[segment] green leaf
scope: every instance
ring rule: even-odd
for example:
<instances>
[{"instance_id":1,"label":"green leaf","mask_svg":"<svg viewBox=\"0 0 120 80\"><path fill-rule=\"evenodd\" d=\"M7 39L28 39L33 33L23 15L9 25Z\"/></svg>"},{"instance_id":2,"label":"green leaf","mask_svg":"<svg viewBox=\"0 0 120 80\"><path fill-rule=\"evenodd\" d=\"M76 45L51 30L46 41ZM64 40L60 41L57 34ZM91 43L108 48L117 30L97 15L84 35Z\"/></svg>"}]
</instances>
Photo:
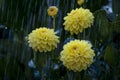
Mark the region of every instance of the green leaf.
<instances>
[{"instance_id":1,"label":"green leaf","mask_svg":"<svg viewBox=\"0 0 120 80\"><path fill-rule=\"evenodd\" d=\"M119 20L120 20L120 14L117 14L116 17L116 21Z\"/></svg>"},{"instance_id":2,"label":"green leaf","mask_svg":"<svg viewBox=\"0 0 120 80\"><path fill-rule=\"evenodd\" d=\"M106 39L110 37L112 32L112 27L110 26L110 22L108 21L106 12L103 10L98 10L100 11L93 13L95 14L95 18L96 22L95 20L98 30L99 34L99 37Z\"/></svg>"},{"instance_id":3,"label":"green leaf","mask_svg":"<svg viewBox=\"0 0 120 80\"><path fill-rule=\"evenodd\" d=\"M115 47L114 49L113 44L111 44L108 46L107 47L105 50L104 59L109 65L113 67L116 66L117 66L119 59L118 61L119 55L118 57L119 52Z\"/></svg>"},{"instance_id":4,"label":"green leaf","mask_svg":"<svg viewBox=\"0 0 120 80\"><path fill-rule=\"evenodd\" d=\"M117 20L112 23L113 31L120 33L120 20Z\"/></svg>"},{"instance_id":5,"label":"green leaf","mask_svg":"<svg viewBox=\"0 0 120 80\"><path fill-rule=\"evenodd\" d=\"M113 37L111 37L112 35L112 28L114 27L111 27L111 23L108 21L106 12L103 10L98 10L94 12L94 18L95 16L94 23L94 24L91 28L90 38L92 42L95 47L99 48L103 45L104 45L107 40Z\"/></svg>"}]
</instances>

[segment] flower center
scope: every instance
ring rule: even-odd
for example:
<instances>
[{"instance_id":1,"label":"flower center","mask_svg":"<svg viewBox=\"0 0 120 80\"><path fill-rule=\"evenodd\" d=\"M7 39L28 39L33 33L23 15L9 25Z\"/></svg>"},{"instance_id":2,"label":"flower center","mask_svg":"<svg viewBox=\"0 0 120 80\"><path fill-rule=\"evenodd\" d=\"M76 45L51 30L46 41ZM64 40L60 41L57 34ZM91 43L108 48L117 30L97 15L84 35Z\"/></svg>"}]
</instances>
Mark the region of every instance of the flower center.
<instances>
[{"instance_id":1,"label":"flower center","mask_svg":"<svg viewBox=\"0 0 120 80\"><path fill-rule=\"evenodd\" d=\"M41 30L42 33L46 32L46 30Z\"/></svg>"},{"instance_id":2,"label":"flower center","mask_svg":"<svg viewBox=\"0 0 120 80\"><path fill-rule=\"evenodd\" d=\"M72 49L74 50L77 50L77 47L75 46L74 45Z\"/></svg>"},{"instance_id":3,"label":"flower center","mask_svg":"<svg viewBox=\"0 0 120 80\"><path fill-rule=\"evenodd\" d=\"M80 1L82 0L77 0Z\"/></svg>"},{"instance_id":4,"label":"flower center","mask_svg":"<svg viewBox=\"0 0 120 80\"><path fill-rule=\"evenodd\" d=\"M53 12L54 10L55 9L51 8L50 11Z\"/></svg>"}]
</instances>

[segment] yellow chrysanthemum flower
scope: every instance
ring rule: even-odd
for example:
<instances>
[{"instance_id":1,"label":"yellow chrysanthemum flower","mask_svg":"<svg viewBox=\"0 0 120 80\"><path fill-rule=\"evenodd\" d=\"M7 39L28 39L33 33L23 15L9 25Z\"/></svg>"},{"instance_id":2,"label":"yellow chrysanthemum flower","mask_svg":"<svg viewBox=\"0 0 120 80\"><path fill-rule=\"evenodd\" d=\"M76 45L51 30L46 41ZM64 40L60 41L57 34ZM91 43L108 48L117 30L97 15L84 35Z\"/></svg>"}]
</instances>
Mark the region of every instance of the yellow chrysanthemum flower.
<instances>
[{"instance_id":1,"label":"yellow chrysanthemum flower","mask_svg":"<svg viewBox=\"0 0 120 80\"><path fill-rule=\"evenodd\" d=\"M43 28L39 28L35 30L34 30L29 34L27 38L28 40L29 46L33 48L32 49L36 50L34 51L45 52L50 51L55 49L57 47L57 43L59 43L59 38L58 40L59 37L55 35L55 33L53 29L49 29L44 27Z\"/></svg>"},{"instance_id":2,"label":"yellow chrysanthemum flower","mask_svg":"<svg viewBox=\"0 0 120 80\"><path fill-rule=\"evenodd\" d=\"M53 17L57 15L56 14L58 13L58 8L55 6L51 6L47 9L48 15Z\"/></svg>"},{"instance_id":3,"label":"yellow chrysanthemum flower","mask_svg":"<svg viewBox=\"0 0 120 80\"><path fill-rule=\"evenodd\" d=\"M82 5L84 2L84 0L79 0L77 1L78 5Z\"/></svg>"},{"instance_id":4,"label":"yellow chrysanthemum flower","mask_svg":"<svg viewBox=\"0 0 120 80\"><path fill-rule=\"evenodd\" d=\"M71 34L76 33L74 34L78 34L78 33L83 31L84 29L89 27L93 24L94 18L93 14L89 11L89 9L78 8L80 9L76 8L78 9L73 10L69 13L67 14L69 15L64 18L65 21L63 25L65 25L64 29L65 27L65 30L70 31Z\"/></svg>"},{"instance_id":5,"label":"yellow chrysanthemum flower","mask_svg":"<svg viewBox=\"0 0 120 80\"><path fill-rule=\"evenodd\" d=\"M80 71L79 72L83 70L86 70L87 68L88 67L92 64L93 60L93 58L95 55L94 51L90 48L92 47L90 43L84 40L79 41L81 40L73 40L75 41L71 41L65 45L64 44L63 50L60 55L61 55L60 60L62 61L64 66L70 70L72 70L76 72L76 71Z\"/></svg>"}]
</instances>

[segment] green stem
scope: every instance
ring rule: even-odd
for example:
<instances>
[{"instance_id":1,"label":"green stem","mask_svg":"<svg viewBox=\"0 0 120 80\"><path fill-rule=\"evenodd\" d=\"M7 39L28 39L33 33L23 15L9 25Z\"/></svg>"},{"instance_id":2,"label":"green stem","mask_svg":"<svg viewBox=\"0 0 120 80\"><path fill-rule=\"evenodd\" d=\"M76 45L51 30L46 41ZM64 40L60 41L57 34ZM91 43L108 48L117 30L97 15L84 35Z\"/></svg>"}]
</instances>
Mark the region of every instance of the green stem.
<instances>
[{"instance_id":1,"label":"green stem","mask_svg":"<svg viewBox=\"0 0 120 80\"><path fill-rule=\"evenodd\" d=\"M55 51L53 50L51 53L51 57L50 55L51 59L51 65L50 65L52 69L54 66L54 61L56 57L55 55Z\"/></svg>"},{"instance_id":2,"label":"green stem","mask_svg":"<svg viewBox=\"0 0 120 80\"><path fill-rule=\"evenodd\" d=\"M55 51L53 49L51 57L52 59L53 60L55 56L55 52L54 54Z\"/></svg>"},{"instance_id":3,"label":"green stem","mask_svg":"<svg viewBox=\"0 0 120 80\"><path fill-rule=\"evenodd\" d=\"M78 37L79 40L80 38L80 34L79 32L77 37Z\"/></svg>"},{"instance_id":4,"label":"green stem","mask_svg":"<svg viewBox=\"0 0 120 80\"><path fill-rule=\"evenodd\" d=\"M83 8L85 8L86 1L84 1L84 3L82 5Z\"/></svg>"},{"instance_id":5,"label":"green stem","mask_svg":"<svg viewBox=\"0 0 120 80\"><path fill-rule=\"evenodd\" d=\"M85 39L85 29L83 32L83 39Z\"/></svg>"},{"instance_id":6,"label":"green stem","mask_svg":"<svg viewBox=\"0 0 120 80\"><path fill-rule=\"evenodd\" d=\"M85 4L84 2L82 7L85 8Z\"/></svg>"},{"instance_id":7,"label":"green stem","mask_svg":"<svg viewBox=\"0 0 120 80\"><path fill-rule=\"evenodd\" d=\"M71 71L67 71L68 80L73 80L73 75Z\"/></svg>"},{"instance_id":8,"label":"green stem","mask_svg":"<svg viewBox=\"0 0 120 80\"><path fill-rule=\"evenodd\" d=\"M36 68L36 62L37 64L36 59L36 52L34 52L34 58L33 58L35 66Z\"/></svg>"},{"instance_id":9,"label":"green stem","mask_svg":"<svg viewBox=\"0 0 120 80\"><path fill-rule=\"evenodd\" d=\"M48 70L47 75L48 75L47 80L50 80L51 74L51 63L50 56L51 58L50 53L47 53L46 56L46 65Z\"/></svg>"},{"instance_id":10,"label":"green stem","mask_svg":"<svg viewBox=\"0 0 120 80\"><path fill-rule=\"evenodd\" d=\"M53 28L55 31L55 17L53 17Z\"/></svg>"},{"instance_id":11,"label":"green stem","mask_svg":"<svg viewBox=\"0 0 120 80\"><path fill-rule=\"evenodd\" d=\"M53 28L55 32L55 27L56 29L55 24L55 17L51 17L53 18ZM53 50L51 55L52 61L55 57L54 51L55 53L55 51ZM53 66L53 65L54 64L50 65ZM53 61L52 62L53 64Z\"/></svg>"}]
</instances>

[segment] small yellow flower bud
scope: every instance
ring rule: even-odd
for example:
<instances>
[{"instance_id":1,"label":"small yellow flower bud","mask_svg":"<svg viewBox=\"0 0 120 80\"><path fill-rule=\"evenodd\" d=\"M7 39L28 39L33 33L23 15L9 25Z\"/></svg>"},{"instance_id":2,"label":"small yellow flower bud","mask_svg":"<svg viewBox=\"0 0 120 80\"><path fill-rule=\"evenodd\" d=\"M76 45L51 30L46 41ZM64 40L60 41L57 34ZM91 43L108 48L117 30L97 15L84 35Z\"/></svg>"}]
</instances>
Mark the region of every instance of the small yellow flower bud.
<instances>
[{"instance_id":1,"label":"small yellow flower bud","mask_svg":"<svg viewBox=\"0 0 120 80\"><path fill-rule=\"evenodd\" d=\"M78 5L82 5L84 2L84 0L79 0L77 1Z\"/></svg>"},{"instance_id":2,"label":"small yellow flower bud","mask_svg":"<svg viewBox=\"0 0 120 80\"><path fill-rule=\"evenodd\" d=\"M58 8L55 6L51 6L47 9L48 15L53 17L57 15L58 11Z\"/></svg>"}]
</instances>

